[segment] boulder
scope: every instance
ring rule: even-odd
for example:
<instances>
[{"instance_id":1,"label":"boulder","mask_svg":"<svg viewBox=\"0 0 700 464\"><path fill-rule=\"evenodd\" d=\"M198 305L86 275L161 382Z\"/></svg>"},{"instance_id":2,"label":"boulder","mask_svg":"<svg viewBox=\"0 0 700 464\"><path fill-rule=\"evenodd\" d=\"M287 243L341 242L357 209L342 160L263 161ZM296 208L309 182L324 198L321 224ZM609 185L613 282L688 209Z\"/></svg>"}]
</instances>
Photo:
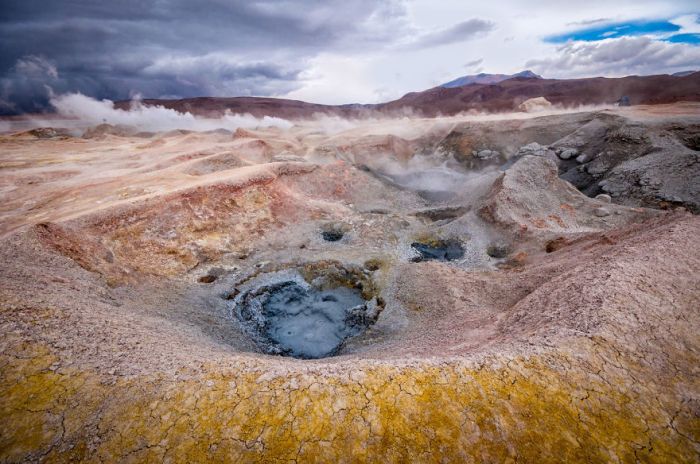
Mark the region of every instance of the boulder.
<instances>
[{"instance_id":1,"label":"boulder","mask_svg":"<svg viewBox=\"0 0 700 464\"><path fill-rule=\"evenodd\" d=\"M558 154L559 158L563 160L567 160L571 158L576 157L579 155L579 151L577 149L573 148L567 148L560 150Z\"/></svg>"},{"instance_id":2,"label":"boulder","mask_svg":"<svg viewBox=\"0 0 700 464\"><path fill-rule=\"evenodd\" d=\"M530 155L535 156L544 157L552 160L558 163L558 158L554 151L545 146L541 145L536 142L532 142L519 148L515 155L517 157L521 157Z\"/></svg>"},{"instance_id":3,"label":"boulder","mask_svg":"<svg viewBox=\"0 0 700 464\"><path fill-rule=\"evenodd\" d=\"M535 112L545 111L552 108L552 104L546 98L542 97L538 97L532 98L526 100L518 106L518 110L530 113Z\"/></svg>"}]
</instances>

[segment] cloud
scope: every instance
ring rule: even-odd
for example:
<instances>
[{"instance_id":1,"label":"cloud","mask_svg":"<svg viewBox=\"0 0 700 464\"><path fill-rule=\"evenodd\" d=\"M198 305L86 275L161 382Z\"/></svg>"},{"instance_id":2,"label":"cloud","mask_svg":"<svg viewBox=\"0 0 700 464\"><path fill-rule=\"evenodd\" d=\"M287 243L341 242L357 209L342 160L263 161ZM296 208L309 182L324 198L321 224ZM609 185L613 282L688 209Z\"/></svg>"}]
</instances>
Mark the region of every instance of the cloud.
<instances>
[{"instance_id":1,"label":"cloud","mask_svg":"<svg viewBox=\"0 0 700 464\"><path fill-rule=\"evenodd\" d=\"M598 26L590 28L586 28L562 34L547 37L545 40L552 43L561 43L569 41L596 41L608 38L616 38L628 36L651 35L662 35L675 32L680 31L682 27L669 21L661 20L663 21L635 21L607 24L603 26Z\"/></svg>"},{"instance_id":2,"label":"cloud","mask_svg":"<svg viewBox=\"0 0 700 464\"><path fill-rule=\"evenodd\" d=\"M62 83L57 68L43 56L27 55L17 59L0 79L0 114L11 114L24 111L39 111L44 109L50 97L52 86Z\"/></svg>"},{"instance_id":3,"label":"cloud","mask_svg":"<svg viewBox=\"0 0 700 464\"><path fill-rule=\"evenodd\" d=\"M44 57L40 56L29 55L17 60L14 69L17 74L29 77L41 77L46 76L53 79L58 78L57 68Z\"/></svg>"},{"instance_id":4,"label":"cloud","mask_svg":"<svg viewBox=\"0 0 700 464\"><path fill-rule=\"evenodd\" d=\"M348 55L389 47L414 33L402 0L334 0L311 2L303 0L255 1L124 0L119 2L106 2L89 0L56 1L24 0L20 2L3 2L0 18L0 41L3 45L0 55L0 99L4 101L0 113L7 113L9 107L19 111L35 111L49 107L49 97L42 87L47 83L58 93L78 91L99 99L122 100L137 92L149 98L167 95L180 97L250 95L282 96L304 84L299 76L312 59L329 49ZM44 80L27 85L23 81L28 74L33 81Z\"/></svg>"},{"instance_id":5,"label":"cloud","mask_svg":"<svg viewBox=\"0 0 700 464\"><path fill-rule=\"evenodd\" d=\"M483 58L479 58L481 59L478 59L465 63L464 67L467 68L471 68L479 66L483 61Z\"/></svg>"},{"instance_id":6,"label":"cloud","mask_svg":"<svg viewBox=\"0 0 700 464\"><path fill-rule=\"evenodd\" d=\"M693 14L689 15L684 15L671 19L670 22L679 26L682 33L700 33L700 14Z\"/></svg>"},{"instance_id":7,"label":"cloud","mask_svg":"<svg viewBox=\"0 0 700 464\"><path fill-rule=\"evenodd\" d=\"M647 37L627 37L593 42L570 42L558 47L552 57L527 61L526 66L538 73L554 77L596 76L600 75L617 76L636 74L647 74L670 73L696 68L700 62L700 47L681 43L672 43L653 40Z\"/></svg>"},{"instance_id":8,"label":"cloud","mask_svg":"<svg viewBox=\"0 0 700 464\"><path fill-rule=\"evenodd\" d=\"M491 31L495 28L495 23L477 18L473 18L453 25L447 28L425 33L420 36L408 45L409 47L420 48L426 48L450 44L465 41L487 33Z\"/></svg>"},{"instance_id":9,"label":"cloud","mask_svg":"<svg viewBox=\"0 0 700 464\"><path fill-rule=\"evenodd\" d=\"M697 0L617 0L589 0L569 9L552 0L486 2L442 1L438 9L432 0L231 0L123 0L117 1L91 0L0 0L0 114L50 109L48 87L58 94L79 92L97 99L124 100L139 92L144 98L253 95L303 98L319 103L377 102L437 85L446 77L464 72L464 62L482 56L484 60L473 69L510 74L522 70L529 59L558 60L558 45L542 41L542 37L604 27L597 40L606 40L626 35L617 27L643 18L647 21L667 21L681 30L645 35L668 41L693 42L698 31ZM580 76L595 66L579 66ZM556 69L552 76L568 74L566 69ZM638 67L620 73L639 72Z\"/></svg>"},{"instance_id":10,"label":"cloud","mask_svg":"<svg viewBox=\"0 0 700 464\"><path fill-rule=\"evenodd\" d=\"M290 64L285 64L268 61L260 61L246 62L225 54L214 53L201 56L173 56L158 58L142 70L142 76L160 80L175 79L184 90L192 92L201 92L201 95L235 95L239 96L260 95L282 95L296 89L301 85L299 81L306 62Z\"/></svg>"},{"instance_id":11,"label":"cloud","mask_svg":"<svg viewBox=\"0 0 700 464\"><path fill-rule=\"evenodd\" d=\"M590 26L590 25L602 23L611 21L610 18L596 18L598 19L593 19L585 20L570 22L565 25L569 26Z\"/></svg>"}]
</instances>

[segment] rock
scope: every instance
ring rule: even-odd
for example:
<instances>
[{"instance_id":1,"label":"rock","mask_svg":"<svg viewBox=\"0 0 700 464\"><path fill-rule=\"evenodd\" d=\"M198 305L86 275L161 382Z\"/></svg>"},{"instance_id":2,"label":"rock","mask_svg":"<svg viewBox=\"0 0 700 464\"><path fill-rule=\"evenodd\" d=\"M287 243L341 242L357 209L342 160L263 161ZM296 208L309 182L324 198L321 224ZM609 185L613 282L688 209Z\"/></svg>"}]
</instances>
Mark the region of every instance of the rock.
<instances>
[{"instance_id":1,"label":"rock","mask_svg":"<svg viewBox=\"0 0 700 464\"><path fill-rule=\"evenodd\" d=\"M602 202L608 203L612 203L611 202L612 199L610 195L606 194L599 194L594 198Z\"/></svg>"},{"instance_id":2,"label":"rock","mask_svg":"<svg viewBox=\"0 0 700 464\"><path fill-rule=\"evenodd\" d=\"M610 213L608 209L601 207L600 208L596 208L594 211L594 215L598 217L605 217L610 215Z\"/></svg>"},{"instance_id":3,"label":"rock","mask_svg":"<svg viewBox=\"0 0 700 464\"><path fill-rule=\"evenodd\" d=\"M585 171L590 175L596 177L604 174L610 169L608 165L604 162L602 162L598 159L597 159L590 163L585 166Z\"/></svg>"},{"instance_id":4,"label":"rock","mask_svg":"<svg viewBox=\"0 0 700 464\"><path fill-rule=\"evenodd\" d=\"M606 229L613 225L611 221L597 221L592 213L598 208L602 209L595 216L602 217L610 214L606 209L600 208L601 203L578 192L567 182L558 177L558 169L556 163L543 157L527 156L518 160L495 181L490 190L476 207L479 217L489 223L498 225L502 229L514 234L519 240L526 236L550 240L555 236L565 236L583 231L591 232ZM624 208L625 215L637 214ZM565 211L578 211L572 215Z\"/></svg>"},{"instance_id":5,"label":"rock","mask_svg":"<svg viewBox=\"0 0 700 464\"><path fill-rule=\"evenodd\" d=\"M565 160L578 156L579 153L577 149L573 148L567 148L562 150L561 150L558 155L560 159Z\"/></svg>"},{"instance_id":6,"label":"rock","mask_svg":"<svg viewBox=\"0 0 700 464\"><path fill-rule=\"evenodd\" d=\"M591 155L587 154L580 154L580 155L576 157L576 161L581 164L591 161L593 158Z\"/></svg>"},{"instance_id":7,"label":"rock","mask_svg":"<svg viewBox=\"0 0 700 464\"><path fill-rule=\"evenodd\" d=\"M681 203L694 213L700 212L700 190L697 186L700 175L700 155L688 149L675 147L669 147L659 150L652 151L645 155L619 164L606 173L606 184L601 187L603 191L610 194L613 198L620 197L625 198L625 204L635 204L641 206L661 206L660 201L667 201L677 204Z\"/></svg>"},{"instance_id":8,"label":"rock","mask_svg":"<svg viewBox=\"0 0 700 464\"><path fill-rule=\"evenodd\" d=\"M540 150L545 147L536 142L533 142L528 144L521 147L519 151L527 151L532 152Z\"/></svg>"},{"instance_id":9,"label":"rock","mask_svg":"<svg viewBox=\"0 0 700 464\"><path fill-rule=\"evenodd\" d=\"M490 159L498 156L501 154L497 151L491 150L481 150L477 152L476 153L476 157L480 159Z\"/></svg>"},{"instance_id":10,"label":"rock","mask_svg":"<svg viewBox=\"0 0 700 464\"><path fill-rule=\"evenodd\" d=\"M552 108L552 104L546 98L542 97L538 97L532 98L526 100L518 106L519 111L529 112L527 113L545 111Z\"/></svg>"},{"instance_id":11,"label":"rock","mask_svg":"<svg viewBox=\"0 0 700 464\"><path fill-rule=\"evenodd\" d=\"M516 157L520 157L530 155L548 158L556 162L558 161L558 158L554 151L545 146L543 146L536 142L532 142L519 148L515 155Z\"/></svg>"}]
</instances>

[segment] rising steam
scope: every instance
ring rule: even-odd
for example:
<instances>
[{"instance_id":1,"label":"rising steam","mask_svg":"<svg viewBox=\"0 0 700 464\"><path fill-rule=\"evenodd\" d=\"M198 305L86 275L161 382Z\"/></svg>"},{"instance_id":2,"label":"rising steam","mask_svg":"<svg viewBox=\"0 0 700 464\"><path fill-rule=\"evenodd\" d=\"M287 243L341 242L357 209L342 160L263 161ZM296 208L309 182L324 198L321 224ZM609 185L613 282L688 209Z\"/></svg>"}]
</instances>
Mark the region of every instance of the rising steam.
<instances>
[{"instance_id":1,"label":"rising steam","mask_svg":"<svg viewBox=\"0 0 700 464\"><path fill-rule=\"evenodd\" d=\"M189 112L183 113L160 106L146 106L134 101L130 110L123 110L114 107L114 103L109 100L97 100L78 93L58 95L51 98L51 103L59 116L79 121L84 126L92 126L105 123L109 124L133 127L143 131L156 132L183 129L201 131L220 129L234 130L238 128L277 127L284 129L290 128L293 124L285 119L270 117L257 118L247 114L241 115L228 113L219 118L208 118L195 116Z\"/></svg>"}]
</instances>

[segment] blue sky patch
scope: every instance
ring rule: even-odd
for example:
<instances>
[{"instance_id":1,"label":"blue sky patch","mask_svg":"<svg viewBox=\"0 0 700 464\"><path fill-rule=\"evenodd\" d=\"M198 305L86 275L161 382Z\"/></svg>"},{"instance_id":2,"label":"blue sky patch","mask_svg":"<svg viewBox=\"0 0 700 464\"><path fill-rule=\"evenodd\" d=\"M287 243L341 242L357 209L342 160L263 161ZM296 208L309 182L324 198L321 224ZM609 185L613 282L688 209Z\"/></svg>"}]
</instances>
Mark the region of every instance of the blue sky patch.
<instances>
[{"instance_id":1,"label":"blue sky patch","mask_svg":"<svg viewBox=\"0 0 700 464\"><path fill-rule=\"evenodd\" d=\"M682 34L676 34L671 36L666 39L666 41L674 43L700 44L700 33L686 33Z\"/></svg>"},{"instance_id":2,"label":"blue sky patch","mask_svg":"<svg viewBox=\"0 0 700 464\"><path fill-rule=\"evenodd\" d=\"M634 22L616 23L584 29L559 35L550 36L545 39L546 42L555 43L563 43L569 41L597 41L612 38L618 38L628 36L635 36L647 34L666 34L679 31L681 27L668 21L653 21L643 22L638 21ZM676 34L682 36L687 34Z\"/></svg>"}]
</instances>

